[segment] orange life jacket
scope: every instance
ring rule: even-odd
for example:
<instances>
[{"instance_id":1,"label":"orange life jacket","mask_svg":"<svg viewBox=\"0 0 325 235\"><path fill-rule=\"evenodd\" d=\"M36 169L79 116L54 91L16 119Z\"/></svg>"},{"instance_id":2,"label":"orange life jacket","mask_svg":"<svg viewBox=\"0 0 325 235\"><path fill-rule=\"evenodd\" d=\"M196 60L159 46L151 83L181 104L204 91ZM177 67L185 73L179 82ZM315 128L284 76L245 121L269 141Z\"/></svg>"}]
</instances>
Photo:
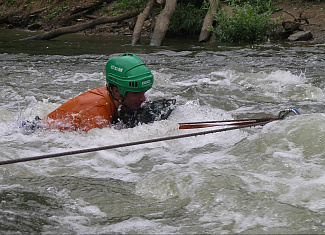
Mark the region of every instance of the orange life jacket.
<instances>
[{"instance_id":1,"label":"orange life jacket","mask_svg":"<svg viewBox=\"0 0 325 235\"><path fill-rule=\"evenodd\" d=\"M66 102L49 114L47 116L43 121L51 128L57 128L61 130L76 130L88 132L90 129L97 128L102 128L112 124L117 117L117 108L116 108L112 98L107 89L106 86L101 86L103 87L96 88L86 92Z\"/></svg>"}]
</instances>

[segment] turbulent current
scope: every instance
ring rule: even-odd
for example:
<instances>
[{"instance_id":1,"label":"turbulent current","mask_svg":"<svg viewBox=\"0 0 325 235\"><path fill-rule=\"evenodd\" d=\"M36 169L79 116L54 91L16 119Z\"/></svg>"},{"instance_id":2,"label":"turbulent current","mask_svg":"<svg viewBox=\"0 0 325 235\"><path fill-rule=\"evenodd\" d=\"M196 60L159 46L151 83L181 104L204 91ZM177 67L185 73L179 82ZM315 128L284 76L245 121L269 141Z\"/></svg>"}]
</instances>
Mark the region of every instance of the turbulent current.
<instances>
[{"instance_id":1,"label":"turbulent current","mask_svg":"<svg viewBox=\"0 0 325 235\"><path fill-rule=\"evenodd\" d=\"M28 33L0 31L0 161L133 142L196 132L200 129L178 130L178 123L186 122L254 118L276 115L285 108L297 108L301 114L288 116L285 120L271 122L263 126L240 129L212 134L100 151L0 166L0 233L79 234L135 233L142 234L182 234L205 233L218 234L325 233L325 76L325 44L281 44L274 43L235 45L207 43L203 44L167 41L163 47L153 48L143 45L132 47L129 39L84 36L68 36L47 42L23 42L14 40ZM135 53L145 62L154 75L154 87L145 94L149 101L165 98L177 99L176 107L168 119L127 129L114 128L94 129L86 133L71 132L43 129L29 131L20 127L23 121L32 121L37 115L41 118L69 99L85 91L105 84L105 64L110 57L122 55L125 51Z\"/></svg>"}]
</instances>

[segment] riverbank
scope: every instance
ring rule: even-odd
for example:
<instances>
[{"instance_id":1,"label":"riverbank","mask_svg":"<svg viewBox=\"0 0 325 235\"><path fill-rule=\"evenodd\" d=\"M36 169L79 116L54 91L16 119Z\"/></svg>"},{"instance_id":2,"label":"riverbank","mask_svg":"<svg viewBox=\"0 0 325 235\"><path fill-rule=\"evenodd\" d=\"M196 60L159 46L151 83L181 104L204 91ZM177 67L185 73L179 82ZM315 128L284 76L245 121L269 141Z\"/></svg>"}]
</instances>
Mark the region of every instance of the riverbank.
<instances>
[{"instance_id":1,"label":"riverbank","mask_svg":"<svg viewBox=\"0 0 325 235\"><path fill-rule=\"evenodd\" d=\"M281 0L275 1L275 5L279 10L273 14L273 18L281 17L281 22L290 21L301 21L301 28L305 31L311 31L313 37L312 41L317 42L325 42L325 1L318 3L315 1L307 1L299 0L301 1Z\"/></svg>"},{"instance_id":2,"label":"riverbank","mask_svg":"<svg viewBox=\"0 0 325 235\"><path fill-rule=\"evenodd\" d=\"M114 2L103 6L103 1L81 0L71 0L63 3L58 0L31 2L24 0L16 0L13 4L9 6L2 3L0 6L0 27L10 29L20 29L34 31L47 31L58 28L85 22L104 16L112 16L114 14ZM282 19L278 22L295 21L301 22L301 28L305 31L310 31L313 35L312 42L325 42L325 0L318 3L315 1L308 1L276 0L274 5L277 10L272 17ZM110 35L132 35L136 18L131 19L115 23L105 24L99 25L91 29L84 30L80 33L87 34ZM145 27L143 34L149 33L149 22Z\"/></svg>"}]
</instances>

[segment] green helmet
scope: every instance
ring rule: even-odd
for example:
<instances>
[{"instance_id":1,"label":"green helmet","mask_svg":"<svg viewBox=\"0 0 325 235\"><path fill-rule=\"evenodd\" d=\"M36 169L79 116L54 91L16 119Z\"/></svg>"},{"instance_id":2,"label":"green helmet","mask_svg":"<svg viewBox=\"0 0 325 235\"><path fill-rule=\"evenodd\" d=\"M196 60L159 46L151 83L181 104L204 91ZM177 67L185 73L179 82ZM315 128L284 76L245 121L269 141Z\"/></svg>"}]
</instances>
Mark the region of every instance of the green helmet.
<instances>
[{"instance_id":1,"label":"green helmet","mask_svg":"<svg viewBox=\"0 0 325 235\"><path fill-rule=\"evenodd\" d=\"M137 56L131 53L126 53L120 57L113 57L107 62L106 67L106 76L107 86L109 87L110 84L117 86L120 96L124 97L127 91L136 92L141 92L149 90L153 84L153 75L150 70L146 67L145 63Z\"/></svg>"}]
</instances>

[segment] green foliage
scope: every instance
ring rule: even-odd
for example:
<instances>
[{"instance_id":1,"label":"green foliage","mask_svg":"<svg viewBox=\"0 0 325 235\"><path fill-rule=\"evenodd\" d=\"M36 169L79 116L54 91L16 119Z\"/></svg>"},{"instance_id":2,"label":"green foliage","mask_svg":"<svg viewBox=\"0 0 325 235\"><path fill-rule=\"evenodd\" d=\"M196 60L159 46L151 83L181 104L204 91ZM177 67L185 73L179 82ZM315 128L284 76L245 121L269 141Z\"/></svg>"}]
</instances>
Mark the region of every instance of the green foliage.
<instances>
[{"instance_id":1,"label":"green foliage","mask_svg":"<svg viewBox=\"0 0 325 235\"><path fill-rule=\"evenodd\" d=\"M169 26L170 32L177 34L187 33L191 34L196 33L201 29L204 17L207 11L201 8L202 0L179 0L177 6L176 10L174 14L171 19L170 25ZM147 0L118 0L112 9L115 15L127 10L143 8L147 5ZM161 5L160 7L155 9L157 15L163 10L164 6L165 5Z\"/></svg>"},{"instance_id":2,"label":"green foliage","mask_svg":"<svg viewBox=\"0 0 325 235\"><path fill-rule=\"evenodd\" d=\"M146 6L147 1L143 0L118 0L116 4L112 7L112 10L117 14L122 13L120 12L125 12L127 10L143 8Z\"/></svg>"},{"instance_id":3,"label":"green foliage","mask_svg":"<svg viewBox=\"0 0 325 235\"><path fill-rule=\"evenodd\" d=\"M203 0L178 0L177 3L183 5L191 4L193 6L197 8L200 8L202 6L202 2L204 2L207 0L201 1Z\"/></svg>"},{"instance_id":4,"label":"green foliage","mask_svg":"<svg viewBox=\"0 0 325 235\"><path fill-rule=\"evenodd\" d=\"M47 21L51 21L52 20L57 16L58 16L61 11L68 11L69 9L69 7L63 3L64 4L60 4L53 7L51 7L50 12L49 14L44 17ZM69 2L70 1L66 2L69 3Z\"/></svg>"},{"instance_id":5,"label":"green foliage","mask_svg":"<svg viewBox=\"0 0 325 235\"><path fill-rule=\"evenodd\" d=\"M236 6L240 6L244 7L245 5L249 5L260 8L259 9L259 13L262 13L267 11L272 10L273 0L227 0L223 1L226 2L231 5Z\"/></svg>"},{"instance_id":6,"label":"green foliage","mask_svg":"<svg viewBox=\"0 0 325 235\"><path fill-rule=\"evenodd\" d=\"M5 6L9 6L13 5L16 1L17 0L4 0L3 3Z\"/></svg>"},{"instance_id":7,"label":"green foliage","mask_svg":"<svg viewBox=\"0 0 325 235\"><path fill-rule=\"evenodd\" d=\"M30 2L29 0L25 0L24 2L24 6L28 8L32 7L36 2L37 1L32 1Z\"/></svg>"},{"instance_id":8,"label":"green foliage","mask_svg":"<svg viewBox=\"0 0 325 235\"><path fill-rule=\"evenodd\" d=\"M223 10L219 11L215 16L215 20L216 20L218 24L216 28L211 28L211 31L216 35L218 40L222 42L244 42L263 41L267 38L268 32L274 28L276 24L274 23L270 23L270 11L260 14L260 9L255 6L247 4L241 7L239 6L234 6L232 16L230 16Z\"/></svg>"},{"instance_id":9,"label":"green foliage","mask_svg":"<svg viewBox=\"0 0 325 235\"><path fill-rule=\"evenodd\" d=\"M170 22L169 29L172 33L179 34L185 34L183 33L194 34L200 32L206 11L205 9L195 7L192 3L191 4L190 2L185 5L179 3L174 14L173 15Z\"/></svg>"}]
</instances>

